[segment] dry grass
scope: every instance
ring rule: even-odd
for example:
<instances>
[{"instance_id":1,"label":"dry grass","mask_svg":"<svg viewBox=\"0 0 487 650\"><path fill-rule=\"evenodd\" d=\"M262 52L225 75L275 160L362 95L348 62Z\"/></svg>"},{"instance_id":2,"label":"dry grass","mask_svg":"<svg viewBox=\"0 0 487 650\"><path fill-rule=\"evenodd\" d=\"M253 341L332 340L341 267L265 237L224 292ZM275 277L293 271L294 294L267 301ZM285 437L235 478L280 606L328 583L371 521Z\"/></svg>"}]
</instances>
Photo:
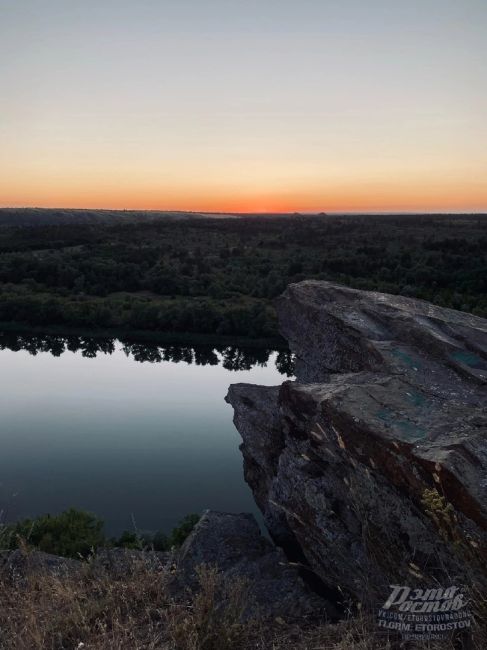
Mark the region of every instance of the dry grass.
<instances>
[{"instance_id":1,"label":"dry grass","mask_svg":"<svg viewBox=\"0 0 487 650\"><path fill-rule=\"evenodd\" d=\"M172 576L169 569L154 570L141 563L134 564L130 573L120 579L98 569L94 572L88 563L79 574L63 577L46 574L34 574L16 583L6 579L0 585L0 648L7 650L69 649L98 650L116 649L125 650L199 650L296 649L327 648L339 650L368 650L373 645L355 644L349 627L325 626L287 623L279 619L269 622L246 620L243 614L251 592L250 586L242 582L227 584L213 567L199 567L200 590L184 599L171 597L170 581ZM339 642L339 636L348 638L346 647Z\"/></svg>"},{"instance_id":2,"label":"dry grass","mask_svg":"<svg viewBox=\"0 0 487 650\"><path fill-rule=\"evenodd\" d=\"M7 650L82 650L153 650L386 650L400 647L377 634L373 615L361 614L335 625L303 621L287 622L280 619L265 622L245 619L244 613L252 587L242 582L227 584L214 568L203 566L199 569L199 591L176 600L170 593L171 569L154 570L145 563L135 563L128 574L122 578L111 575L98 568L94 571L88 562L79 574L63 577L46 574L31 575L28 579L14 583L10 580L0 581L0 648ZM487 648L485 632L479 625L473 647L477 650Z\"/></svg>"},{"instance_id":3,"label":"dry grass","mask_svg":"<svg viewBox=\"0 0 487 650\"><path fill-rule=\"evenodd\" d=\"M99 648L160 648L162 636L161 613L168 607L167 576L164 572L149 571L145 565L134 567L133 572L124 579L115 579L103 571L94 572L88 563L78 575L62 577L42 573L30 575L16 585L9 580L0 585L0 648L30 649Z\"/></svg>"}]
</instances>

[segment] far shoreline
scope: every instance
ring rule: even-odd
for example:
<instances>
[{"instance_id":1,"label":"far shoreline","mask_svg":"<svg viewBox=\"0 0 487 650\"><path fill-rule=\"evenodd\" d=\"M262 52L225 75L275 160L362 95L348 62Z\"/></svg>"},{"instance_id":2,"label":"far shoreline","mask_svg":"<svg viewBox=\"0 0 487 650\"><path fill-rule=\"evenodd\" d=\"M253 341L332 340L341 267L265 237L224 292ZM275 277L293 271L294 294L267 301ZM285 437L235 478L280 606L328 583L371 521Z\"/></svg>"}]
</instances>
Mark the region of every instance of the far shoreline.
<instances>
[{"instance_id":1,"label":"far shoreline","mask_svg":"<svg viewBox=\"0 0 487 650\"><path fill-rule=\"evenodd\" d=\"M255 339L251 338L219 335L177 332L158 332L117 328L89 328L67 327L53 325L49 326L37 326L14 322L0 322L0 335L4 333L26 335L78 337L97 339L97 340L116 339L123 342L151 344L162 347L166 345L197 346L234 347L261 349L271 349L277 351L288 351L289 349L285 340L281 338L261 338Z\"/></svg>"}]
</instances>

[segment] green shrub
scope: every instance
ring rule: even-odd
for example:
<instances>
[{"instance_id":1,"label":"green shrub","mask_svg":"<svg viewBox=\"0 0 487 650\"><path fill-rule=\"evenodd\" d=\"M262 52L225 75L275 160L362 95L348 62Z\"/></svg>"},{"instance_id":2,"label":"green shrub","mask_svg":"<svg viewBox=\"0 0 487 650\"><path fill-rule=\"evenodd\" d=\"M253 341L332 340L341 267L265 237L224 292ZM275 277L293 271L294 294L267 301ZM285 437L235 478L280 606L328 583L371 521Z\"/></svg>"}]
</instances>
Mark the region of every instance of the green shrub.
<instances>
[{"instance_id":1,"label":"green shrub","mask_svg":"<svg viewBox=\"0 0 487 650\"><path fill-rule=\"evenodd\" d=\"M4 526L0 532L0 548L16 549L22 543L48 553L69 557L87 556L91 551L103 545L105 541L103 533L103 521L90 513L72 508L58 515L43 515L32 520L26 519L17 523Z\"/></svg>"},{"instance_id":2,"label":"green shrub","mask_svg":"<svg viewBox=\"0 0 487 650\"><path fill-rule=\"evenodd\" d=\"M120 547L130 549L141 549L143 545L143 539L134 532L128 531L124 531L119 538L112 540L112 544L116 547Z\"/></svg>"},{"instance_id":3,"label":"green shrub","mask_svg":"<svg viewBox=\"0 0 487 650\"><path fill-rule=\"evenodd\" d=\"M184 517L178 526L173 529L169 537L169 547L180 547L192 531L200 519L200 515L192 513Z\"/></svg>"},{"instance_id":4,"label":"green shrub","mask_svg":"<svg viewBox=\"0 0 487 650\"><path fill-rule=\"evenodd\" d=\"M107 539L103 532L103 521L91 513L72 508L58 515L43 515L33 519L27 519L0 527L0 550L13 550L22 546L32 547L47 553L68 557L86 557L93 551L105 547L118 547L132 549L152 548L157 551L167 551L174 547L180 547L201 517L196 514L190 514L183 518L178 526L174 528L168 536L161 531L151 534L141 534L131 531L124 531L119 538Z\"/></svg>"}]
</instances>

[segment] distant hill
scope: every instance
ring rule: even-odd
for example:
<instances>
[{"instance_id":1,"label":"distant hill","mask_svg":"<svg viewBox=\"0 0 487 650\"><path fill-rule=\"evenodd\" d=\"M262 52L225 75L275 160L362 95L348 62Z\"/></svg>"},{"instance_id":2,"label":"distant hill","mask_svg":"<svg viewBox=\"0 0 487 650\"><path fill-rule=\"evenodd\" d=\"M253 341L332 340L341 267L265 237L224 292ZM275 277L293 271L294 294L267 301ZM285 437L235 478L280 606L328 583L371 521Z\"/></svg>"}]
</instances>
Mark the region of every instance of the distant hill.
<instances>
[{"instance_id":1,"label":"distant hill","mask_svg":"<svg viewBox=\"0 0 487 650\"><path fill-rule=\"evenodd\" d=\"M112 223L116 221L153 221L161 219L187 219L210 218L236 218L237 215L227 214L210 214L194 212L164 211L124 210L78 209L15 208L0 208L0 225L33 226L71 224L93 224Z\"/></svg>"},{"instance_id":2,"label":"distant hill","mask_svg":"<svg viewBox=\"0 0 487 650\"><path fill-rule=\"evenodd\" d=\"M400 214L344 213L328 214L324 212L314 213L228 213L177 211L139 210L126 210L55 208L32 208L0 208L0 226L20 226L79 225L108 225L116 223L127 223L134 222L145 223L165 220L178 221L212 219L216 220L239 219L272 219L281 218L292 222L318 218L337 219L345 219L351 221L365 219L369 222L373 221L388 220L416 221L423 219L429 223L432 219L439 218L444 225L449 218L455 223L465 220L486 218L487 214L411 214Z\"/></svg>"},{"instance_id":3,"label":"distant hill","mask_svg":"<svg viewBox=\"0 0 487 650\"><path fill-rule=\"evenodd\" d=\"M198 219L236 219L244 217L268 217L277 218L282 217L290 219L301 218L308 216L327 216L324 212L312 215L296 213L227 213L176 211L135 210L84 209L58 208L0 208L0 226L31 226L77 224L107 224L117 222L151 222L163 219L177 220Z\"/></svg>"}]
</instances>

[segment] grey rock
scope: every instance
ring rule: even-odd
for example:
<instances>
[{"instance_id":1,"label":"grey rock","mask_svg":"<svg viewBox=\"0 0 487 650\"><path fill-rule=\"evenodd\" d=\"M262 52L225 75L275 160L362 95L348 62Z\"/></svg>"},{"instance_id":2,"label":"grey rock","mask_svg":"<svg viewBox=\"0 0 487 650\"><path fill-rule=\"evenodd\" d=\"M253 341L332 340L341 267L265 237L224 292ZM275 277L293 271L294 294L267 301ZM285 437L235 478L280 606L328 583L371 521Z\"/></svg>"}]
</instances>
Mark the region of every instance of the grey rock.
<instances>
[{"instance_id":1,"label":"grey rock","mask_svg":"<svg viewBox=\"0 0 487 650\"><path fill-rule=\"evenodd\" d=\"M282 550L276 547L262 535L255 519L251 514L235 514L206 511L190 535L182 546L177 563L177 579L182 588L198 589L197 568L202 565L215 566L227 585L231 585L243 579L250 597L246 599L245 616L265 618L278 616L288 618L300 618L304 616L315 616L322 617L335 612L331 605L311 591L300 577L298 567L289 563Z\"/></svg>"},{"instance_id":2,"label":"grey rock","mask_svg":"<svg viewBox=\"0 0 487 650\"><path fill-rule=\"evenodd\" d=\"M231 385L227 398L235 410L234 422L243 439L244 470L273 540L287 549L297 546L326 585L339 588L359 601L367 594L380 598L392 582L468 580L473 575L485 585L487 557L487 321L469 314L438 307L421 300L355 290L325 282L306 281L289 287L277 303L281 330L296 355L296 380L272 388L241 384Z\"/></svg>"},{"instance_id":3,"label":"grey rock","mask_svg":"<svg viewBox=\"0 0 487 650\"><path fill-rule=\"evenodd\" d=\"M23 550L18 549L11 551L0 551L0 578L16 582L22 582L28 578L37 575L47 574L61 578L71 576L80 570L82 566L81 562L73 559L65 558L35 550L27 552Z\"/></svg>"}]
</instances>

